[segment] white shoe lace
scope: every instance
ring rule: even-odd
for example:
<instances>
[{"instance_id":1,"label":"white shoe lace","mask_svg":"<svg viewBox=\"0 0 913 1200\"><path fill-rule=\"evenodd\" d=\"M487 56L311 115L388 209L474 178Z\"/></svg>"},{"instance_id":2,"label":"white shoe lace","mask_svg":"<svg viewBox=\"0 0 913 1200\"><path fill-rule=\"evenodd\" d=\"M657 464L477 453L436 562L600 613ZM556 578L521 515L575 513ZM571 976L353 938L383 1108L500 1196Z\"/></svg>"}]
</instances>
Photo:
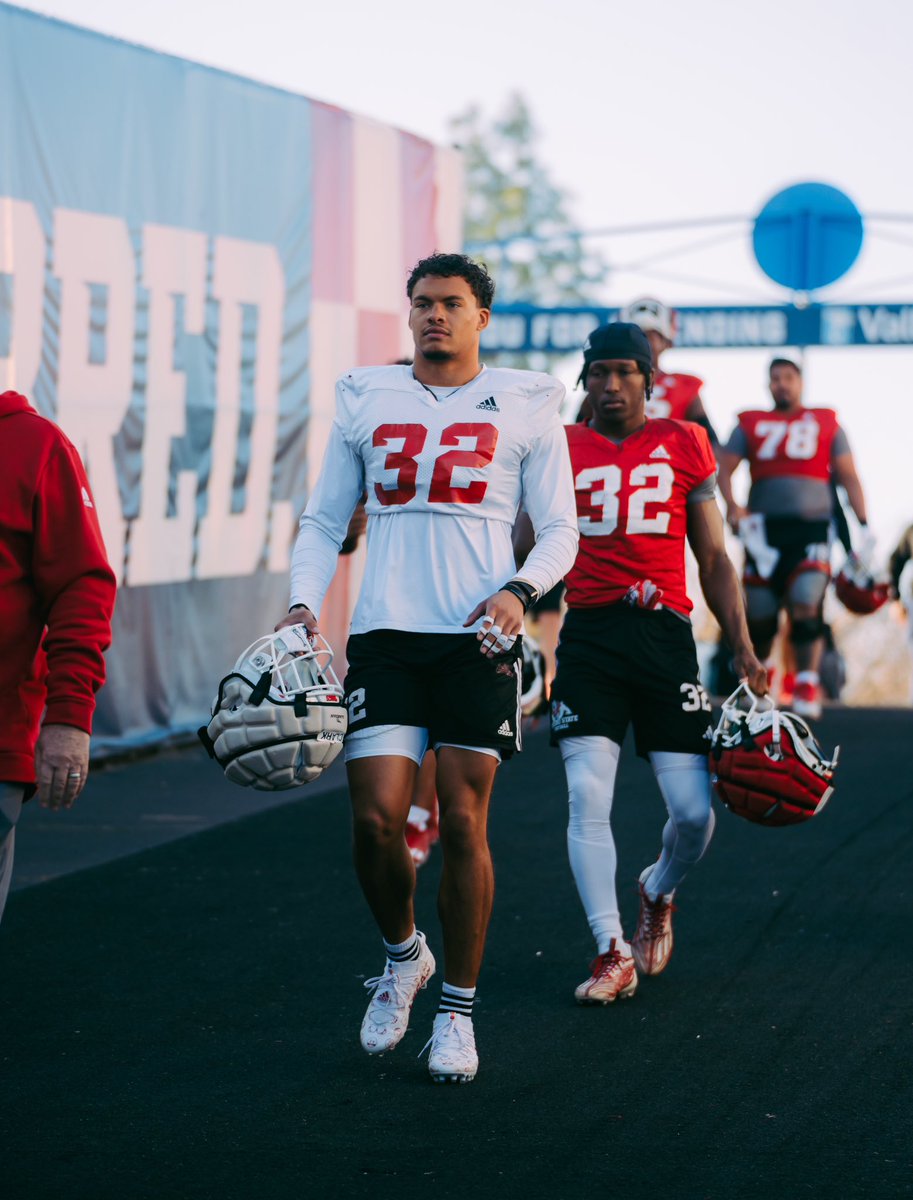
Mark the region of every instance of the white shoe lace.
<instances>
[{"instance_id":1,"label":"white shoe lace","mask_svg":"<svg viewBox=\"0 0 913 1200\"><path fill-rule=\"evenodd\" d=\"M386 991L392 992L394 1003L383 1007L387 1010L391 1007L402 1007L408 1002L401 989L403 981L400 977L392 968L392 964L388 963L384 973L380 976L367 979L364 983L364 987L369 990L374 989L374 994L372 998L372 1006L377 1000L379 995Z\"/></svg>"},{"instance_id":2,"label":"white shoe lace","mask_svg":"<svg viewBox=\"0 0 913 1200\"><path fill-rule=\"evenodd\" d=\"M364 981L364 987L369 990L375 989L375 994L372 998L372 1003L384 989L392 990L396 1005L401 1007L409 1002L409 998L404 994L403 985L413 985L416 979L408 969L414 967L417 975L421 958L421 954L418 958L401 963L387 962L384 973L380 976L370 978Z\"/></svg>"},{"instance_id":3,"label":"white shoe lace","mask_svg":"<svg viewBox=\"0 0 913 1200\"><path fill-rule=\"evenodd\" d=\"M453 1018L434 1028L431 1036L417 1057L421 1057L430 1048L450 1063L462 1056L475 1054L475 1044L473 1031L471 1025L461 1028L461 1023Z\"/></svg>"}]
</instances>

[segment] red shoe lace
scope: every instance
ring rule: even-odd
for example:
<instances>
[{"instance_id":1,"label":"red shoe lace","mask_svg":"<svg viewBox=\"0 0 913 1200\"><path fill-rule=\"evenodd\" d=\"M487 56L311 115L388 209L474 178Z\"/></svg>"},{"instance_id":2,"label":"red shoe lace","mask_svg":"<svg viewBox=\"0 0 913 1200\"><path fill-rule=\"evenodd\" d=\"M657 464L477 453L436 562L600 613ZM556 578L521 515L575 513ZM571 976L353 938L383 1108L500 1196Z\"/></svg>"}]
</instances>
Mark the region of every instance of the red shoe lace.
<instances>
[{"instance_id":1,"label":"red shoe lace","mask_svg":"<svg viewBox=\"0 0 913 1200\"><path fill-rule=\"evenodd\" d=\"M644 936L652 940L662 936L663 930L663 925L666 915L677 911L673 901L664 901L661 896L655 900L651 900L645 890L641 887L643 905L642 910L644 917Z\"/></svg>"},{"instance_id":2,"label":"red shoe lace","mask_svg":"<svg viewBox=\"0 0 913 1200\"><path fill-rule=\"evenodd\" d=\"M594 980L610 975L613 971L621 967L623 956L619 950L613 949L597 956L590 965L591 975Z\"/></svg>"}]
</instances>

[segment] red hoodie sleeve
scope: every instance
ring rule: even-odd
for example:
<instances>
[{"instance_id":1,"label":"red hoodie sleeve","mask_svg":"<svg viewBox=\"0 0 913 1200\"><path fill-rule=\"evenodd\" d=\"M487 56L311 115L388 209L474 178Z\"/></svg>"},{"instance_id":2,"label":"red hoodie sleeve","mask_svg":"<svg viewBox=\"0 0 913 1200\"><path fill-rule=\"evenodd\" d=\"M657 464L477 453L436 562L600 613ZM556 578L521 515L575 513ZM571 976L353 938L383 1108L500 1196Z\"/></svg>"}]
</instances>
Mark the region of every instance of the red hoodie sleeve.
<instances>
[{"instance_id":1,"label":"red hoodie sleeve","mask_svg":"<svg viewBox=\"0 0 913 1200\"><path fill-rule=\"evenodd\" d=\"M106 556L98 518L85 472L76 449L62 437L50 454L34 496L32 570L35 588L47 627L44 645L48 666L46 723L71 725L90 733L96 694L105 677L104 653L110 644L116 581Z\"/></svg>"}]
</instances>

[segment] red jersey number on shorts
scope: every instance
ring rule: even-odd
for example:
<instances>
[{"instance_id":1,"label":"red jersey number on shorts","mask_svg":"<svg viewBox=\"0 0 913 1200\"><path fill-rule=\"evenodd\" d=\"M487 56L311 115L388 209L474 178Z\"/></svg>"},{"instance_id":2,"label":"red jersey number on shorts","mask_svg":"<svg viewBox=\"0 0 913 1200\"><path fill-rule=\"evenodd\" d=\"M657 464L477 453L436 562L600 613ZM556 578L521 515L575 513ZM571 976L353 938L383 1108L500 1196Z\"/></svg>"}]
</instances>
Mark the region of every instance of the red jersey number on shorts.
<instances>
[{"instance_id":1,"label":"red jersey number on shorts","mask_svg":"<svg viewBox=\"0 0 913 1200\"><path fill-rule=\"evenodd\" d=\"M475 479L462 486L452 485L453 471L459 467L479 468L487 466L493 459L498 440L498 428L486 423L456 423L445 428L441 435L441 447L459 447L442 452L436 457L428 495L429 502L477 504L483 500L488 484ZM415 424L385 424L375 430L372 440L374 447L388 447L383 469L397 472L395 483L389 487L375 482L375 495L383 506L407 505L417 494L418 457L424 448L428 433L426 426ZM473 439L474 445L470 448L460 446L462 439ZM397 441L402 443L399 448L390 448Z\"/></svg>"}]
</instances>

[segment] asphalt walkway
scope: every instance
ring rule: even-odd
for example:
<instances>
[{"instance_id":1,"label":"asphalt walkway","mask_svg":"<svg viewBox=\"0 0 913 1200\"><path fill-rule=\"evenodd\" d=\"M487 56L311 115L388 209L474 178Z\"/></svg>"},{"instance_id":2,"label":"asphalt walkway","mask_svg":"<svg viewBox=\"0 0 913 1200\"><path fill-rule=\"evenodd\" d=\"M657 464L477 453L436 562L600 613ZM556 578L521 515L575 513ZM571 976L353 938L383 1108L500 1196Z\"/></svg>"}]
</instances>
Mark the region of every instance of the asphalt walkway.
<instances>
[{"instance_id":1,"label":"asphalt walkway","mask_svg":"<svg viewBox=\"0 0 913 1200\"><path fill-rule=\"evenodd\" d=\"M760 830L721 811L712 849L679 892L675 953L664 975L643 981L635 998L607 1008L577 1008L572 989L585 975L592 950L564 850L565 801L559 756L534 732L522 757L500 772L491 824L498 888L476 1019L482 1069L469 1087L434 1087L418 1054L430 1031L439 978L418 999L411 1030L395 1052L372 1060L357 1045L366 978L382 969L379 944L349 865L349 820L344 790L302 791L301 799L178 837L223 816L229 800L261 802L225 784L198 751L180 752L95 774L76 833L44 834L52 817L30 812L19 837L22 880L46 878L65 868L66 852L48 848L53 837L67 841L84 869L21 888L11 897L0 935L2 1195L8 1200L260 1200L365 1197L569 1198L592 1194L654 1200L906 1196L911 1194L911 852L913 848L913 716L907 711L834 710L820 724L824 744L843 743L837 793L821 817L800 829ZM624 913L634 927L637 872L656 855L663 813L650 771L625 749L616 805ZM440 859L436 855L420 875L420 922L439 951L434 894ZM93 866L94 821L113 861Z\"/></svg>"}]
</instances>

